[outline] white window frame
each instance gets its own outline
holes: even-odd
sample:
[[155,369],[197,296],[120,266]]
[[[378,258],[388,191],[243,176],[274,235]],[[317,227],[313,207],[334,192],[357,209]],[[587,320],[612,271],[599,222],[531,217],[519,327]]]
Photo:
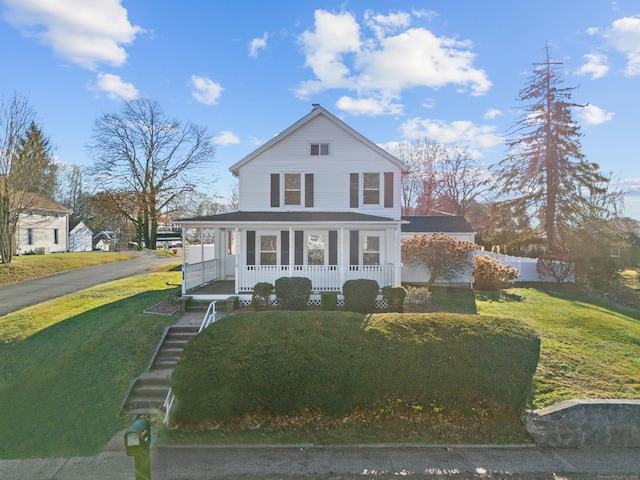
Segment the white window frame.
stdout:
[[309,263],[309,236],[322,236],[324,245],[323,252],[323,263],[319,265],[326,266],[328,263],[329,235],[329,231],[305,231],[304,240],[304,264],[308,266],[312,264]]
[[[262,266],[279,266],[280,239],[280,234],[276,231],[257,231],[256,234],[256,243],[257,241],[256,250],[257,256],[256,260],[256,264]],[[265,237],[271,237],[271,236],[275,237],[275,255],[275,263],[271,264],[266,264],[262,263],[262,253],[270,253],[273,251],[264,250],[262,250],[262,238]]]
[[[383,255],[385,250],[384,241],[384,232],[380,231],[361,231],[360,234],[360,261],[361,265],[371,266],[376,265],[378,266],[383,265],[384,260]],[[365,251],[365,242],[368,237],[374,237],[378,238],[378,251],[372,250]],[[365,253],[378,253],[378,263],[376,264],[365,263]]]
[[[323,141],[314,141],[309,143],[309,156],[313,157],[318,156],[330,156],[332,151],[331,142]],[[318,153],[312,153],[313,147],[318,146]],[[326,153],[322,153],[325,148],[322,147],[326,147]]]
[[[281,182],[282,182],[281,196],[282,194],[281,204],[286,207],[302,207],[304,203],[304,198],[305,193],[304,188],[304,176],[302,173],[294,172],[286,172],[282,174]],[[299,190],[287,190],[286,179],[288,175],[291,176],[295,175],[298,176],[299,182]],[[286,203],[287,198],[286,191],[299,191],[299,203]]]
[[[361,175],[361,182],[362,186],[360,194],[361,196],[361,205],[365,207],[370,206],[376,207],[381,205],[383,198],[382,181],[383,175],[379,172],[363,172]],[[365,191],[374,191],[374,189],[366,189],[366,184],[365,180],[367,175],[377,175],[378,181],[377,191],[378,197],[378,201],[375,203],[371,202],[371,203],[366,202],[366,198]]]

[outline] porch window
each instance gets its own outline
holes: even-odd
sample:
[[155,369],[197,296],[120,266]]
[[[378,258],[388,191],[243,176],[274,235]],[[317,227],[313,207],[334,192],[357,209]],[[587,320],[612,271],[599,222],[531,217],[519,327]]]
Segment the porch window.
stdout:
[[260,235],[260,265],[277,265],[277,235]]
[[362,250],[363,254],[362,261],[363,265],[380,265],[380,236],[362,236],[363,246]]
[[284,174],[284,205],[301,205],[301,174]]
[[380,173],[363,173],[363,203],[366,205],[378,205],[380,202]]
[[323,143],[310,143],[310,155],[313,156],[328,156],[329,154],[329,144],[330,143],[327,142]]
[[307,236],[307,265],[325,265],[325,237],[322,235],[315,234],[311,234]]

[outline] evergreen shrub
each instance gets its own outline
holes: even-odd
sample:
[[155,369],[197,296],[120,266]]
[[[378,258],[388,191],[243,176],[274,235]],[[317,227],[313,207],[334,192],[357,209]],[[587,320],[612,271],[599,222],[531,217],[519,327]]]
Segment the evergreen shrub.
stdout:
[[333,292],[325,292],[321,294],[321,311],[335,311],[337,308],[337,293]]
[[275,293],[278,302],[282,310],[296,310],[298,311],[307,309],[312,286],[311,280],[305,277],[280,277],[275,282]]
[[251,302],[251,306],[253,310],[263,310],[269,306],[269,298],[274,288],[272,284],[267,282],[260,282],[254,285]]
[[343,286],[343,291],[345,306],[345,310],[360,313],[371,313],[375,311],[375,301],[379,292],[379,285],[375,280],[367,279],[347,280]]
[[407,293],[406,289],[401,286],[387,286],[382,289],[383,294],[387,301],[388,307],[389,312],[404,313],[404,303]]

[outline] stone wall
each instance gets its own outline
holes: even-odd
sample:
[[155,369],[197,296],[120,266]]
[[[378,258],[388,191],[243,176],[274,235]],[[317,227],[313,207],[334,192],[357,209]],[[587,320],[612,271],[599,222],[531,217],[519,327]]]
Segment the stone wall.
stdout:
[[571,400],[527,414],[526,422],[527,430],[538,446],[549,447],[585,447],[589,446],[612,447],[640,447],[640,400]]

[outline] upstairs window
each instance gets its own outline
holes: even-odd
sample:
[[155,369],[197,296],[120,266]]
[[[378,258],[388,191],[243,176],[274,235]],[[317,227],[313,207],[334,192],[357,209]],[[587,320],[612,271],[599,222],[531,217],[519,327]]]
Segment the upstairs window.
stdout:
[[363,205],[379,205],[380,201],[380,173],[363,173]]
[[310,143],[310,155],[313,156],[328,156],[330,151],[329,147],[329,143]]
[[301,205],[301,174],[284,174],[284,205]]

